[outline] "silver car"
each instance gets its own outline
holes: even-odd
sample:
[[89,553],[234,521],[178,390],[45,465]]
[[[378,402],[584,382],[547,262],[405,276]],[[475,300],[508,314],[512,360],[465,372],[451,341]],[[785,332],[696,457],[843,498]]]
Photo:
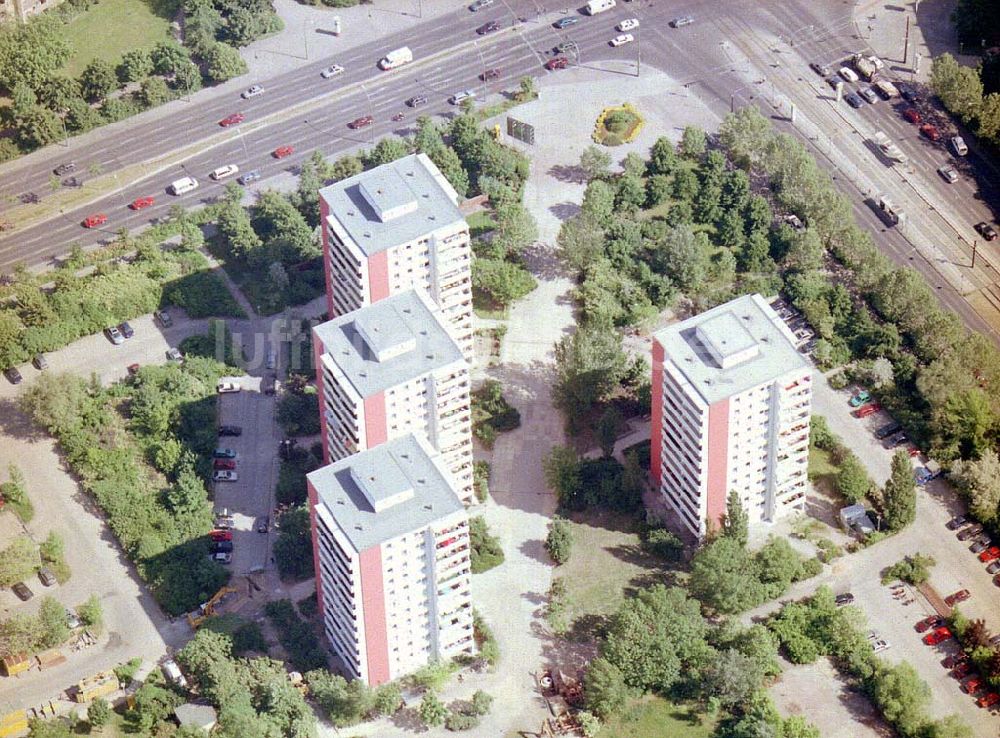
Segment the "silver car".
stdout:
[[264,88],[260,85],[253,85],[243,92],[240,96],[244,99],[247,99],[258,96],[264,93]]

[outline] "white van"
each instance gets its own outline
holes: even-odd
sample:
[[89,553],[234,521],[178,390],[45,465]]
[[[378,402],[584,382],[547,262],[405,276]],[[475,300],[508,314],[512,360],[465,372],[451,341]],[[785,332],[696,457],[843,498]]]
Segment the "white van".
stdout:
[[379,61],[378,66],[383,70],[390,70],[409,63],[413,61],[413,55],[411,50],[407,47],[401,47],[401,48],[391,51]]
[[169,185],[168,190],[172,195],[181,195],[194,190],[198,187],[198,181],[192,177],[184,177],[173,182]]
[[616,6],[616,0],[589,0],[586,6],[586,12],[592,16],[611,9]]
[[955,136],[950,139],[950,144],[952,149],[957,156],[966,156],[968,153],[968,148],[962,136]]
[[239,170],[238,166],[234,164],[230,164],[217,168],[209,174],[212,179],[217,181],[228,177],[237,174]]

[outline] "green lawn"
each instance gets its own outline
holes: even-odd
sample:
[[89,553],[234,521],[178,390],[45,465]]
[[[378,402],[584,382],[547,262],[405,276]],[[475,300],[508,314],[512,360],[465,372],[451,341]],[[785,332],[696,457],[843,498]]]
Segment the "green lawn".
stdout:
[[641,551],[637,522],[633,517],[595,510],[572,515],[573,546],[570,561],[556,569],[556,575],[565,581],[567,592],[567,618],[570,623],[582,615],[605,616],[616,611],[627,594],[640,587],[663,581],[661,562]]
[[65,69],[67,75],[76,76],[95,58],[100,58],[116,64],[125,51],[136,48],[150,48],[158,42],[170,38],[169,26],[177,7],[177,0],[101,0],[88,10],[81,13],[65,26],[64,34],[74,51]]
[[830,452],[811,445],[809,450],[808,461],[808,478],[819,488],[828,493],[833,493],[835,489],[836,477],[839,470],[832,460]]
[[707,738],[713,734],[716,720],[710,716],[700,715],[685,706],[671,703],[660,697],[650,695],[639,700],[605,725],[596,738]]
[[494,229],[496,225],[491,212],[484,210],[480,210],[470,214],[466,219],[470,232],[471,237],[475,238]]

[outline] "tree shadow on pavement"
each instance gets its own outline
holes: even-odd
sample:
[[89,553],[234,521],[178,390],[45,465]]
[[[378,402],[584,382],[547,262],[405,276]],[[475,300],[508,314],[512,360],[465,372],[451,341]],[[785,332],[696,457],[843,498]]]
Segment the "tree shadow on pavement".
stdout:
[[548,169],[547,174],[556,179],[562,182],[577,184],[586,184],[588,180],[586,173],[579,164],[567,165],[561,164],[557,164],[552,166]]
[[561,221],[565,221],[581,212],[580,204],[571,202],[565,202],[552,205],[548,209],[555,217]]
[[0,401],[0,434],[33,442],[42,441],[51,437],[22,411],[15,398],[5,398]]
[[522,542],[519,547],[519,551],[528,558],[547,565],[552,563],[550,558],[545,548],[544,541],[536,539],[530,539]]
[[537,240],[522,251],[521,256],[526,266],[533,275],[542,280],[551,280],[570,277],[559,259],[556,250],[553,246]]

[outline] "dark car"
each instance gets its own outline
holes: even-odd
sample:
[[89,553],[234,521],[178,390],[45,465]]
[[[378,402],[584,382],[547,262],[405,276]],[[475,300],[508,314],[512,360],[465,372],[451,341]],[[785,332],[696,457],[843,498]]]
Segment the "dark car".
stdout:
[[840,607],[853,604],[855,600],[855,598],[853,594],[849,592],[835,596],[835,602],[836,606]]
[[84,181],[80,178],[75,176],[64,178],[61,182],[61,186],[72,188],[78,188],[83,186]]
[[230,425],[221,425],[218,430],[218,436],[240,436],[242,433],[242,429],[240,426]]
[[1000,572],[1000,560],[997,560],[990,563],[986,568],[987,573],[992,575]]
[[411,108],[420,106],[426,104],[428,101],[428,97],[420,95],[422,96],[415,96],[410,98],[405,101],[405,104]]
[[257,533],[267,533],[269,529],[270,525],[270,520],[268,515],[264,515],[259,521],[257,527]]
[[990,224],[984,221],[976,224],[974,229],[987,241],[992,241],[997,239],[998,235],[994,227]]
[[75,162],[66,162],[58,166],[53,170],[56,176],[62,176],[74,172],[76,168]]
[[211,550],[212,554],[219,553],[228,553],[233,551],[233,541],[216,541],[212,543]]
[[853,108],[857,109],[863,106],[863,101],[861,97],[855,93],[851,92],[844,96],[844,100]]
[[500,23],[497,21],[489,21],[476,29],[476,33],[479,35],[485,35],[490,33],[495,32],[500,30]]
[[912,104],[916,104],[920,102],[921,98],[918,92],[914,88],[904,85],[899,85],[898,88],[903,99]]
[[134,330],[127,321],[123,322],[119,325],[119,330],[126,340],[134,336]]
[[837,76],[831,76],[826,78],[826,82],[832,89],[836,90],[843,82],[841,78]]
[[968,519],[964,516],[956,516],[947,522],[946,526],[948,530],[957,530],[968,522]]
[[154,312],[154,318],[164,327],[172,327],[172,318],[166,310],[158,310]]
[[4,375],[11,383],[15,385],[20,384],[22,380],[22,376],[19,371],[16,367],[10,367],[4,371]]
[[567,17],[559,20],[554,23],[553,27],[560,30],[576,24],[581,20],[576,17]]
[[490,81],[495,80],[500,78],[502,73],[500,69],[491,69],[484,71],[480,76],[481,81]]
[[57,578],[49,567],[41,567],[37,573],[39,579],[45,588],[57,584]]
[[982,541],[975,541],[970,547],[970,552],[977,554],[989,548],[990,546],[988,542]]
[[897,422],[892,422],[881,427],[876,430],[875,433],[876,438],[880,439],[884,439],[891,435],[896,433],[901,430],[901,425]]
[[960,531],[957,535],[958,540],[962,541],[966,541],[980,534],[983,530],[983,526],[980,524],[975,524]]
[[809,65],[811,69],[819,75],[825,78],[831,75],[832,71],[830,67],[826,65],[816,62],[814,62]]
[[236,179],[240,185],[246,185],[260,179],[261,175],[257,169],[246,172]]
[[11,589],[18,598],[23,601],[28,601],[33,597],[33,593],[27,585],[22,582],[20,582],[13,585]]

